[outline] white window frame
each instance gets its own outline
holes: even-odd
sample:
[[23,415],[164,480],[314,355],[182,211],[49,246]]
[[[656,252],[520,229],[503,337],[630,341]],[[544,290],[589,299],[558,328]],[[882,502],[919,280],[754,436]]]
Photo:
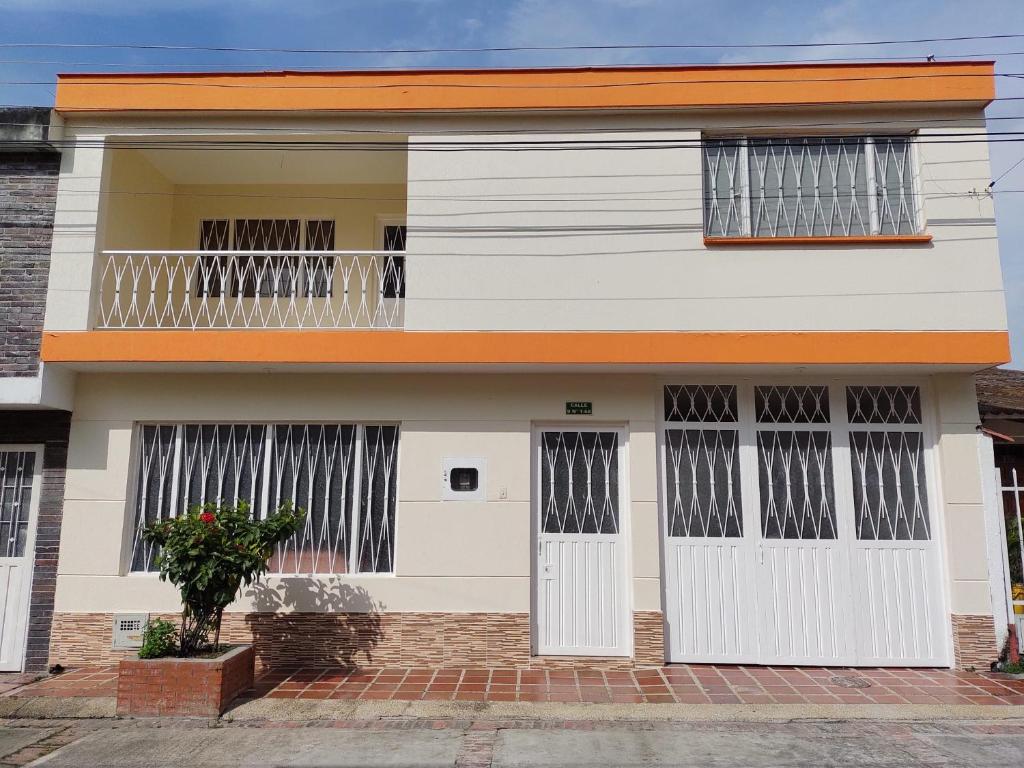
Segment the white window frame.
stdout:
[[[397,421],[310,421],[306,420],[250,421],[219,420],[215,421],[173,420],[136,422],[133,427],[123,531],[120,574],[133,578],[152,578],[160,576],[157,570],[132,570],[133,548],[139,511],[136,500],[139,482],[139,467],[144,427],[173,426],[175,430],[171,480],[172,484],[172,503],[168,510],[167,519],[173,519],[180,512],[173,502],[177,495],[185,426],[229,425],[255,425],[268,427],[264,440],[272,441],[272,427],[300,424],[315,426],[353,427],[355,431],[353,439],[353,468],[351,514],[348,532],[350,536],[346,553],[346,566],[358,565],[358,538],[360,531],[361,492],[364,473],[362,463],[366,427],[397,428],[395,456],[394,485],[395,521],[392,536],[391,571],[361,571],[354,568],[340,573],[328,572],[303,573],[279,572],[268,572],[268,576],[276,578],[301,577],[326,578],[393,578],[398,572],[397,530],[399,517],[402,439],[402,423]],[[269,478],[271,453],[265,445],[262,459],[264,476]],[[268,507],[269,482],[264,482],[261,489],[262,505],[265,511]]]

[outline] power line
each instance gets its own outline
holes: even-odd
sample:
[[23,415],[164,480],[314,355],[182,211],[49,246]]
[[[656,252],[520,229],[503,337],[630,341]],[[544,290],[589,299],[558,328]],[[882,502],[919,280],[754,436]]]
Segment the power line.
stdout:
[[[406,129],[357,128],[266,126],[245,125],[241,130],[247,133],[281,134],[290,136],[323,134],[338,135],[391,135],[405,137],[411,134],[436,136],[455,135],[503,135],[516,134],[525,135],[564,134],[568,132],[578,132],[578,129],[533,127],[521,129],[431,129],[418,127],[413,131]],[[975,123],[1003,120],[1024,120],[1024,115],[999,115],[976,117],[941,117],[803,122],[769,123],[751,123],[708,126],[717,132],[769,129],[780,129],[862,126],[905,125],[970,122]],[[698,130],[678,125],[648,125],[604,128],[589,124],[584,132],[596,134],[635,133]],[[170,127],[178,134],[188,130],[208,136],[213,129],[206,127],[177,125],[172,123]],[[75,130],[88,129],[110,130],[111,124],[90,124],[74,121]],[[38,123],[0,121],[0,125],[37,127]],[[216,131],[224,135],[233,135],[239,131],[217,127]],[[147,132],[155,136],[164,135],[161,129],[145,128]]]
[[[896,62],[900,59],[921,59],[920,63],[931,61],[952,61],[969,59],[1024,56],[1024,51],[996,51],[977,53],[960,53],[947,55],[919,54],[876,56],[801,58],[744,61],[739,63],[744,66],[753,66],[791,64],[838,64],[870,61],[875,62]],[[0,64],[55,65],[60,66],[93,66],[127,68],[154,68],[170,70],[175,67],[200,68],[228,68],[246,70],[256,73],[268,71],[257,64],[226,62],[170,62],[166,63],[144,62],[114,62],[71,60],[0,59]],[[376,66],[354,67],[346,66],[344,71],[375,72],[389,72],[394,71],[417,72],[418,68],[406,66]],[[678,61],[639,66],[672,67],[701,67],[714,66],[713,62],[701,61]],[[603,69],[623,69],[622,64],[591,63],[580,63],[570,68]],[[325,64],[307,65],[289,65],[289,70],[325,71]],[[521,71],[523,67],[512,65],[487,66],[487,71]]]
[[303,48],[212,46],[161,44],[99,43],[0,42],[0,49],[95,49],[128,50],[195,51],[251,53],[330,54],[361,55],[394,54],[545,52],[582,51],[655,50],[718,50],[826,48],[876,46],[1014,39],[1024,38],[1024,33],[1006,33],[989,35],[966,35],[962,36],[803,43],[690,43],[668,44],[612,44],[533,46],[459,47],[431,48]]
[[[180,141],[118,139],[109,142],[104,138],[92,138],[49,140],[44,143],[57,148],[148,149],[174,151],[190,151],[212,149],[223,151],[283,151],[300,152],[323,151],[398,152],[432,152],[447,153],[479,151],[506,152],[569,151],[618,151],[698,149],[735,138],[726,136],[721,138],[669,139],[596,139],[553,141],[489,141],[413,142],[397,141],[375,142],[351,141],[291,141],[204,139]],[[945,145],[1017,143],[1024,141],[1024,131],[1011,132],[936,134],[912,137],[913,143],[919,145]],[[846,147],[859,136],[837,136],[833,137],[805,137],[816,140],[812,147]],[[39,146],[39,140],[22,139],[3,142],[8,146]],[[767,146],[768,140],[778,138],[806,138],[802,137],[768,137],[752,136],[747,139],[749,145],[758,146],[759,140]]]

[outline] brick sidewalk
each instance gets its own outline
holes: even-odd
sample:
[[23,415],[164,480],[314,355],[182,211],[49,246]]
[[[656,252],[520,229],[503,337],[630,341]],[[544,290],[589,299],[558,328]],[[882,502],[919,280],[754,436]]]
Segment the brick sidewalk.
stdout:
[[[742,704],[933,704],[1024,705],[1024,681],[998,675],[929,669],[864,669],[784,668],[696,665],[675,665],[631,671],[571,670],[459,669],[388,668],[374,669],[308,668],[272,671],[262,676],[249,696],[276,699],[302,699],[503,702]],[[80,668],[3,694],[10,696],[115,697],[117,666]]]

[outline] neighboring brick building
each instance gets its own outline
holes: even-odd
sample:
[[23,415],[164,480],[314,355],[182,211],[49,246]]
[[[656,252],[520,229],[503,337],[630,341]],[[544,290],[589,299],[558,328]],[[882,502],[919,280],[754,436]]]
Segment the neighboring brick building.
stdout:
[[7,600],[17,600],[18,609],[0,618],[0,671],[35,670],[46,667],[54,602],[70,415],[63,405],[57,380],[64,381],[68,375],[45,375],[38,357],[45,311],[60,155],[49,141],[50,110],[39,108],[0,109],[0,498],[0,554]]

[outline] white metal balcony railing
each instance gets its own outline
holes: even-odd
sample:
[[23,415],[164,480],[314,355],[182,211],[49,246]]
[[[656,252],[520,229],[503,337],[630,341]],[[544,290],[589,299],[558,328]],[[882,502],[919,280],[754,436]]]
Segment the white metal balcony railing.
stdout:
[[328,329],[397,328],[404,326],[405,252],[375,251],[103,251],[98,292],[96,328],[109,329],[323,328]]

